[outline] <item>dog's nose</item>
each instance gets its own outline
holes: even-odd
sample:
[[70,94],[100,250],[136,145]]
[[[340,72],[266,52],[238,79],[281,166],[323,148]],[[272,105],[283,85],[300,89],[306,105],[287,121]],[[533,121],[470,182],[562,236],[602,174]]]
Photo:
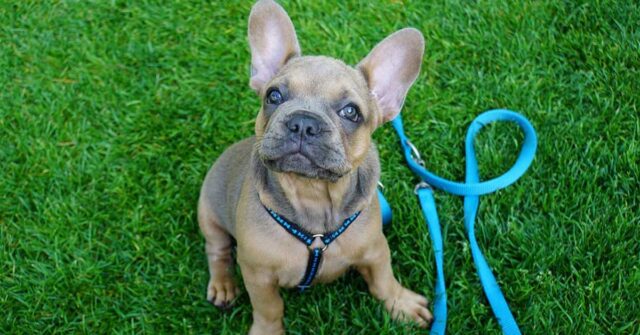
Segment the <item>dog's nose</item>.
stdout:
[[309,136],[317,136],[320,132],[320,121],[310,115],[299,114],[292,117],[286,124],[291,133],[304,135]]

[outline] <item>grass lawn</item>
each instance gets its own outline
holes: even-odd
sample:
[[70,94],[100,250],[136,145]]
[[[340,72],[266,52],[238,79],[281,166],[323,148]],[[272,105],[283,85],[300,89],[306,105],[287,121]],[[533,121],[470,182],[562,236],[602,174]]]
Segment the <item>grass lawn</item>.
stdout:
[[[218,311],[204,300],[208,274],[196,216],[196,202],[202,179],[212,162],[228,145],[251,134],[259,100],[248,87],[249,55],[245,29],[251,2],[175,1],[13,1],[0,4],[0,315],[0,334],[66,333],[245,334],[251,322],[250,303],[244,291],[231,312]],[[524,334],[640,334],[640,120],[640,6],[637,1],[533,1],[519,2],[477,1],[281,1],[295,23],[304,54],[328,54],[355,65],[376,42],[395,30],[409,25],[422,30],[428,43],[422,73],[408,96],[403,113],[408,134],[427,158],[427,167],[446,178],[464,179],[463,137],[470,120],[486,109],[504,107],[520,111],[530,119],[538,131],[539,149],[532,167],[517,184],[482,199],[476,234]],[[417,329],[390,321],[381,304],[368,294],[363,279],[352,273],[332,284],[316,287],[303,296],[285,290],[285,324],[290,334],[414,334]],[[374,134],[380,150],[386,194],[396,217],[387,234],[397,275],[404,285],[433,297],[434,264],[429,237],[412,190],[416,180],[403,162],[396,137],[388,124]],[[445,237],[445,268],[449,298],[449,334],[498,334],[500,330],[483,295],[464,234],[461,199],[440,192],[436,195]],[[476,145],[483,177],[499,175],[512,165],[522,137],[515,126],[500,124],[484,130]]]

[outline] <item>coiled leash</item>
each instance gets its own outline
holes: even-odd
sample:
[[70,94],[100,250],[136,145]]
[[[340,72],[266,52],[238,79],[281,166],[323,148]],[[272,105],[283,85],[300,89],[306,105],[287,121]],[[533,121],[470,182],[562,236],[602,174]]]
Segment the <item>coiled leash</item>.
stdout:
[[[430,334],[445,334],[447,313],[445,281],[443,269],[443,242],[432,190],[433,187],[464,197],[464,223],[470,244],[472,256],[486,296],[499,324],[504,334],[521,334],[519,329],[499,286],[476,241],[474,230],[474,223],[479,203],[479,196],[494,192],[513,183],[523,175],[534,159],[537,143],[536,133],[530,122],[520,114],[504,109],[496,109],[485,112],[472,121],[467,131],[465,146],[466,158],[466,177],[464,183],[455,182],[439,177],[425,169],[420,153],[405,135],[400,114],[391,122],[398,135],[405,157],[410,169],[423,180],[416,185],[415,192],[420,202],[423,214],[426,220],[435,255],[437,277],[435,282],[434,319]],[[490,180],[480,182],[474,145],[474,138],[481,128],[494,121],[507,121],[516,123],[524,132],[524,141],[516,162],[506,173]],[[377,193],[383,203],[381,207],[384,220],[391,217],[390,209],[381,192]]]

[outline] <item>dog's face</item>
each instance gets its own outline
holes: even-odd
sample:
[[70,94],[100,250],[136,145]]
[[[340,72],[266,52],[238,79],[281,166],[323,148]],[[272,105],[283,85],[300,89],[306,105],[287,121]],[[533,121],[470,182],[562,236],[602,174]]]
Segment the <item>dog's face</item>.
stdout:
[[407,91],[418,75],[424,47],[422,35],[415,29],[404,29],[390,36],[379,44],[354,68],[332,58],[321,56],[301,56],[300,50],[292,23],[285,11],[272,0],[261,0],[253,7],[249,21],[249,38],[252,54],[252,68],[251,87],[262,97],[262,107],[256,121],[257,148],[259,157],[269,169],[279,172],[293,173],[306,177],[335,181],[357,167],[364,159],[370,147],[372,133],[380,125],[396,116],[401,108]]
[[307,57],[291,59],[268,84],[261,94],[263,103],[256,127],[256,132],[260,140],[259,155],[268,168],[281,172],[292,172],[308,177],[335,180],[348,172],[363,159],[369,147],[371,135],[378,122],[378,114],[371,102],[365,80],[359,72],[337,60],[325,57]]

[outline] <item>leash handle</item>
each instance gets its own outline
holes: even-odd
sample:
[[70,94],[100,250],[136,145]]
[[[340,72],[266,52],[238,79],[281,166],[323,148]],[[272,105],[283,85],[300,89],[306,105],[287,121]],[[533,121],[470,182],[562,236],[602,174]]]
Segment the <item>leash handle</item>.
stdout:
[[474,119],[468,128],[465,147],[466,155],[467,178],[475,172],[477,176],[477,163],[473,146],[473,141],[478,131],[487,124],[497,121],[508,121],[516,123],[524,132],[524,140],[522,148],[515,163],[506,173],[493,179],[481,182],[467,179],[465,183],[451,181],[440,177],[427,170],[412,155],[415,149],[405,134],[400,113],[391,123],[399,137],[405,158],[411,170],[432,186],[450,193],[461,196],[476,195],[484,195],[506,187],[518,180],[524,173],[530,165],[535,155],[537,140],[534,128],[526,118],[519,114],[509,110],[501,109],[496,109],[485,112]]
[[[503,109],[496,109],[485,112],[472,121],[468,129],[465,142],[466,162],[466,177],[464,183],[455,182],[439,177],[426,169],[418,151],[410,142],[404,132],[401,115],[392,120],[392,125],[398,134],[405,158],[411,170],[425,182],[435,187],[456,195],[464,196],[464,221],[475,266],[486,296],[504,334],[517,335],[521,333],[501,290],[475,238],[474,225],[479,203],[479,196],[497,191],[513,183],[525,173],[534,158],[537,145],[537,139],[534,128],[525,117],[517,113]],[[474,148],[474,140],[476,135],[485,125],[498,121],[507,121],[516,123],[524,133],[524,141],[517,159],[513,166],[504,174],[488,181],[480,182],[476,156]],[[430,187],[419,187],[422,183],[415,189],[420,201],[423,213],[426,219],[433,245],[436,262],[437,277],[435,287],[434,316],[434,323],[431,330],[431,334],[445,334],[447,313],[445,283],[442,263],[443,253],[442,238],[433,195]]]

